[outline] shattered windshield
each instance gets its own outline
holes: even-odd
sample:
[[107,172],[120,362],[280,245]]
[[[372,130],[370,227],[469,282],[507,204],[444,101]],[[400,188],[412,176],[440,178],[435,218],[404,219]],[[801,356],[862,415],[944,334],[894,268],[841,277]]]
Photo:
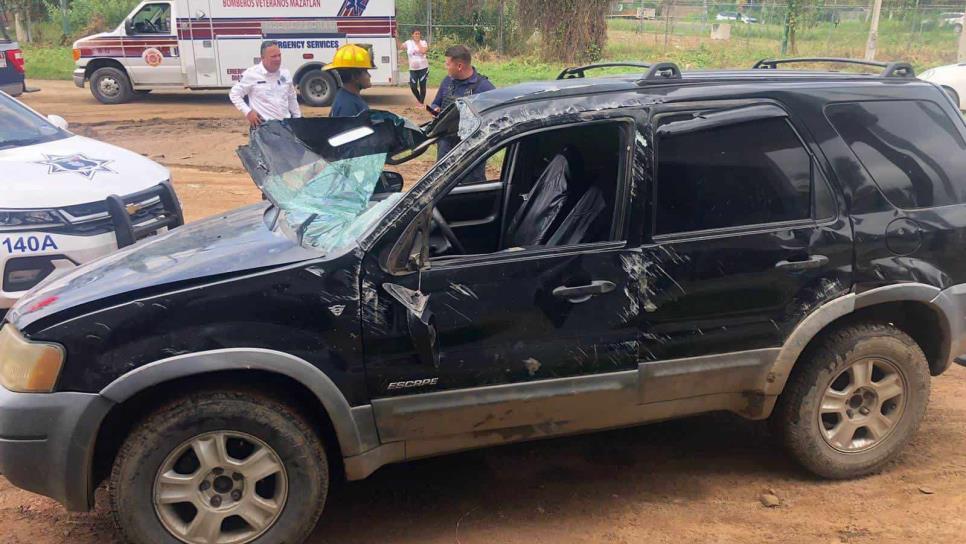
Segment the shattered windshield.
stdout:
[[271,226],[295,237],[301,245],[327,253],[352,244],[402,197],[400,192],[391,193],[383,168],[389,156],[418,146],[427,140],[421,129],[410,121],[387,112],[371,111],[352,118],[304,118],[266,123],[253,132],[249,145],[239,148],[239,156],[257,185],[279,211]]

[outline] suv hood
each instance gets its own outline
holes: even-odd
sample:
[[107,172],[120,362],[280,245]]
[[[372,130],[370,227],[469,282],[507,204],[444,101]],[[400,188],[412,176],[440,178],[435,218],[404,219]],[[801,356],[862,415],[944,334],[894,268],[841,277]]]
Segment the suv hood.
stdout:
[[319,253],[302,248],[283,235],[270,231],[263,220],[267,205],[260,203],[177,228],[166,234],[145,240],[102,258],[80,266],[63,275],[42,283],[17,302],[8,315],[8,320],[21,330],[40,319],[62,311],[98,301],[104,305],[116,303],[121,296],[128,299],[159,290],[167,290],[194,280],[218,277],[277,266],[319,257]]
[[0,150],[0,208],[50,208],[101,201],[111,194],[122,196],[148,189],[171,177],[166,168],[140,155],[118,147],[79,136],[72,136],[43,143]]

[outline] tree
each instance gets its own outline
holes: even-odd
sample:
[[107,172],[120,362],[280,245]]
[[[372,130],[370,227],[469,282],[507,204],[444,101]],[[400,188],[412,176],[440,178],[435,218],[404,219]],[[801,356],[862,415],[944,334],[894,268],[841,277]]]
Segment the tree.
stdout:
[[603,53],[607,38],[607,29],[605,16],[609,4],[608,0],[519,0],[517,8],[517,13],[520,19],[539,31],[542,38],[541,55],[546,61],[571,63],[599,60]]

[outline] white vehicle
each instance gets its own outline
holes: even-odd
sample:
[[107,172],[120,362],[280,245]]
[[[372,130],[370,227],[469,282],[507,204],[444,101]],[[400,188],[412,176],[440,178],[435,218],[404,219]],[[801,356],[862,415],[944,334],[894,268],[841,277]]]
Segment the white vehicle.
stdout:
[[942,87],[960,110],[964,110],[964,105],[962,101],[962,97],[966,97],[966,63],[947,65],[927,70],[918,76],[920,79],[934,83]]
[[4,93],[0,92],[0,201],[0,317],[27,291],[56,271],[68,270],[148,236],[183,224],[183,216],[166,168],[138,154],[67,132],[67,122],[56,115],[45,118]]
[[136,93],[159,89],[229,89],[247,68],[259,62],[261,41],[269,39],[277,40],[282,50],[282,66],[289,70],[304,102],[312,107],[331,104],[339,84],[336,77],[319,69],[332,59],[337,48],[347,43],[356,43],[370,49],[375,67],[371,72],[373,85],[389,85],[398,83],[395,0],[145,0],[136,7],[116,30],[82,38],[73,44],[73,54],[76,68],[73,74],[74,83],[82,88],[88,80],[93,94],[101,103],[114,104],[130,100]]

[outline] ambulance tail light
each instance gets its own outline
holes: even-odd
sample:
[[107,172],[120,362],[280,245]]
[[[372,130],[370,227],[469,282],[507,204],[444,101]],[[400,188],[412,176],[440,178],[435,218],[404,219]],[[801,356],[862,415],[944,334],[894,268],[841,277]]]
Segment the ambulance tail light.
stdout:
[[24,59],[23,55],[22,50],[18,49],[14,49],[6,51],[6,57],[7,63],[13,66],[19,73],[24,73]]
[[81,52],[79,48],[74,48],[72,51],[72,55],[73,59],[75,62],[79,60],[81,56]]

